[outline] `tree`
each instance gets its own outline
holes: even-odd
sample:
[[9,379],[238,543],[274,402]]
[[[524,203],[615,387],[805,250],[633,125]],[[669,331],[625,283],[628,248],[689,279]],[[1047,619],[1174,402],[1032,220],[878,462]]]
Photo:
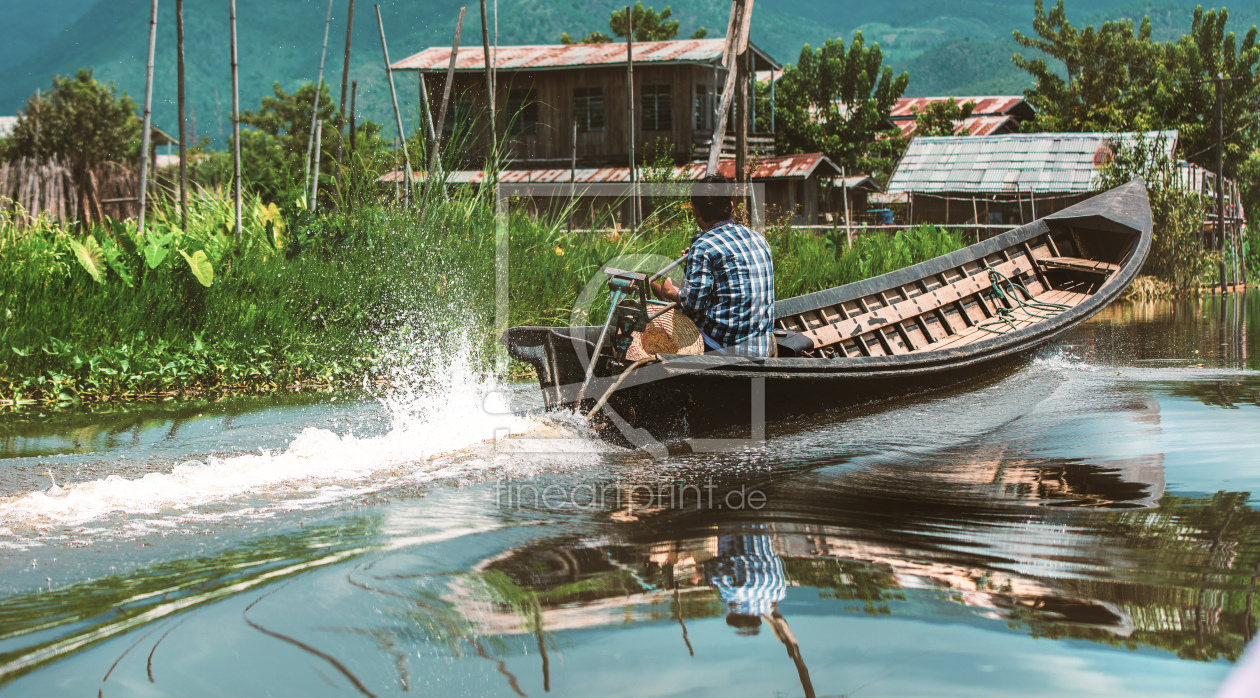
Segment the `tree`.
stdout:
[[130,162],[138,156],[143,121],[136,115],[136,105],[125,92],[120,97],[114,83],[102,84],[93,78],[93,69],[80,69],[73,78],[54,76],[52,90],[29,98],[12,133],[3,143],[5,159],[36,156],[65,159],[78,174],[84,174],[88,168],[106,162]]
[[959,129],[960,124],[970,116],[977,104],[972,100],[960,105],[952,96],[947,100],[930,102],[921,110],[916,107],[912,109],[915,115],[916,123],[915,136],[941,136],[966,135],[970,134],[970,128]]
[[[681,23],[677,20],[669,21],[673,10],[667,5],[659,14],[650,7],[645,9],[641,1],[635,4],[631,11],[635,41],[663,41],[677,38]],[[578,43],[585,44],[608,43],[613,41],[613,37],[625,39],[628,35],[624,10],[616,10],[610,15],[609,26],[612,36],[596,31],[591,32],[579,41],[575,42],[567,32],[561,34],[561,43],[567,45]],[[700,39],[707,37],[707,30],[702,26],[689,38]]]
[[1035,48],[1062,62],[1068,75],[1065,80],[1042,59],[1028,60],[1019,54],[1013,56],[1014,63],[1037,78],[1037,85],[1026,93],[1039,114],[1026,128],[1044,131],[1091,131],[1106,132],[1177,129],[1183,158],[1215,170],[1216,144],[1215,85],[1208,80],[1219,75],[1235,79],[1222,86],[1226,141],[1224,160],[1226,177],[1234,177],[1260,135],[1260,79],[1256,76],[1260,55],[1256,27],[1251,27],[1239,46],[1234,34],[1225,32],[1229,12],[1195,8],[1190,32],[1174,42],[1152,42],[1150,18],[1144,18],[1135,34],[1132,21],[1107,22],[1097,31],[1091,26],[1081,30],[1070,25],[1061,0],[1047,16],[1040,0],[1036,0],[1034,26],[1039,39],[1031,39],[1015,31],[1015,38],[1024,47]]
[[1113,160],[1099,170],[1095,191],[1103,192],[1140,177],[1145,181],[1152,215],[1153,229],[1152,245],[1142,272],[1168,282],[1175,288],[1185,288],[1197,285],[1210,259],[1210,254],[1201,250],[1199,233],[1205,211],[1203,202],[1196,193],[1187,192],[1177,180],[1175,163],[1166,156],[1167,148],[1162,135],[1152,140],[1140,135],[1134,140],[1115,140],[1108,144],[1113,153]]
[[882,53],[877,42],[866,48],[862,33],[857,31],[847,51],[842,40],[829,40],[817,51],[805,44],[796,65],[787,65],[777,87],[776,104],[776,147],[779,153],[821,152],[837,164],[847,167],[850,171],[885,175],[890,169],[899,136],[898,130],[889,126],[886,120],[891,110],[908,86],[909,76],[905,72],[895,77],[891,68],[882,65]]
[[1149,129],[1155,124],[1151,106],[1152,90],[1160,61],[1157,45],[1150,40],[1151,24],[1147,17],[1135,33],[1132,21],[1107,22],[1097,31],[1092,25],[1081,31],[1069,23],[1061,0],[1049,14],[1045,13],[1042,0],[1035,0],[1033,28],[1038,38],[1030,38],[1015,30],[1014,38],[1022,47],[1035,49],[1064,64],[1066,79],[1039,57],[1029,60],[1017,52],[1012,58],[1015,64],[1036,78],[1036,86],[1026,92],[1029,101],[1039,112],[1030,125],[1033,131],[1093,131],[1104,132]]
[[1260,107],[1260,81],[1256,74],[1260,51],[1257,41],[1257,27],[1251,26],[1239,47],[1234,34],[1225,32],[1228,14],[1226,9],[1203,11],[1201,7],[1195,10],[1190,32],[1176,41],[1161,45],[1162,65],[1152,99],[1152,106],[1160,115],[1160,121],[1178,129],[1182,157],[1215,171],[1217,134],[1216,129],[1216,86],[1202,80],[1219,76],[1236,79],[1222,84],[1225,143],[1224,164],[1226,177],[1236,177],[1242,164],[1250,156],[1260,134],[1257,117]]
[[[315,95],[315,84],[309,81],[291,94],[286,93],[278,82],[273,84],[273,96],[263,97],[258,111],[245,110],[241,114],[241,123],[254,129],[242,131],[241,140],[243,180],[271,200],[287,201],[286,191],[299,183],[298,177],[304,172],[311,125],[312,105]],[[329,87],[326,83],[320,91],[317,114],[323,125],[320,146],[324,154],[320,159],[320,173],[328,177],[334,176],[336,162],[328,153],[335,153],[341,117],[330,95]],[[380,125],[367,120],[358,120],[356,124],[357,138],[373,143],[382,129]]]

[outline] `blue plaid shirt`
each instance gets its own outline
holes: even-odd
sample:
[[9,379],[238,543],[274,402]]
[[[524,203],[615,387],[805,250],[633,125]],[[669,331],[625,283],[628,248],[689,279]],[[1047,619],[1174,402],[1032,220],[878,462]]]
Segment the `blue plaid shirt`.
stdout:
[[686,274],[679,296],[681,306],[706,336],[735,354],[762,357],[772,355],[774,347],[773,337],[774,295],[773,268],[770,246],[763,236],[746,227],[727,220],[693,236],[686,264]]

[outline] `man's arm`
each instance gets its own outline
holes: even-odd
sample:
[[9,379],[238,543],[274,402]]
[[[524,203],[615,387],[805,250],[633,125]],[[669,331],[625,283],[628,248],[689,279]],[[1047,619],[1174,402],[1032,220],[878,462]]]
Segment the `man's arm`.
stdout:
[[691,314],[702,314],[713,302],[713,270],[712,257],[708,248],[703,246],[692,245],[687,267],[687,274],[684,280],[682,288],[678,290],[678,300],[685,311]]

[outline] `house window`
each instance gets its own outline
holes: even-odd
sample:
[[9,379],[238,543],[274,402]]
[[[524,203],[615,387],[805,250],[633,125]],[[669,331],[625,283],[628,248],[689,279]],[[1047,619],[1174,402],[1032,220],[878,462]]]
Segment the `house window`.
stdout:
[[534,92],[532,88],[510,90],[508,101],[508,118],[512,119],[509,134],[515,135],[536,135],[538,130],[539,112],[539,105],[535,98]]
[[694,129],[703,131],[709,128],[708,94],[707,86],[700,84],[695,85],[694,108]]
[[574,118],[579,132],[603,131],[605,124],[604,114],[605,110],[603,87],[579,87],[574,89]]
[[442,128],[445,135],[453,134],[457,126],[463,131],[467,129],[471,123],[473,104],[473,96],[467,91],[453,95]]
[[641,110],[643,131],[667,131],[672,130],[672,85],[666,84],[662,85],[644,85],[642,89]]

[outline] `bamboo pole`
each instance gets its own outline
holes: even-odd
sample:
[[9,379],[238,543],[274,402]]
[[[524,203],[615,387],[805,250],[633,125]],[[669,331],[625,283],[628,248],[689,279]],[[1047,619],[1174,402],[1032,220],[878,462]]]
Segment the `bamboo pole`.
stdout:
[[350,122],[349,131],[350,144],[349,151],[350,156],[353,157],[354,153],[356,130],[356,108],[357,86],[357,81],[352,81],[351,88]]
[[846,168],[842,166],[842,196],[844,200],[846,236],[847,243],[851,248],[852,242],[852,231],[850,211],[848,192]]
[[314,165],[310,185],[310,201],[309,210],[313,213],[316,209],[317,205],[318,183],[320,155],[322,150],[321,144],[322,128],[322,119],[316,125],[315,141],[316,145],[313,156]]
[[146,68],[145,99],[143,118],[143,126],[141,150],[141,166],[139,194],[139,216],[138,227],[139,233],[143,237],[144,233],[147,192],[147,182],[149,174],[149,153],[151,138],[151,115],[153,84],[154,61],[156,38],[156,25],[158,6],[158,0],[152,0],[149,33],[149,41]]
[[[453,81],[463,23],[465,15],[466,7],[461,7],[452,46],[439,114],[436,130],[439,139],[444,131],[446,115],[453,86]],[[435,140],[430,153],[429,171],[426,176],[429,181],[433,181],[439,162],[439,140]]]
[[429,102],[427,86],[423,72],[417,70],[420,101],[429,137],[429,144],[436,142],[437,137],[434,125],[431,106]]
[[[980,225],[980,219],[978,213],[978,206],[974,194],[971,199],[973,210],[973,222],[976,226]],[[976,230],[976,241],[980,242],[980,229],[977,226]]]
[[384,60],[398,132],[398,136],[402,147],[403,164],[406,169],[404,184],[409,199],[411,195],[412,181],[413,174],[406,146],[402,122],[392,72],[380,10],[378,5],[374,5],[381,42]]
[[480,0],[484,63],[484,69],[488,101],[492,154],[497,151],[497,120],[495,86],[493,79],[493,66],[491,58],[489,31],[489,20],[487,9],[486,0]]
[[181,230],[187,233],[187,211],[188,207],[187,186],[187,142],[185,102],[185,60],[184,39],[183,0],[176,0],[177,58],[177,86],[179,149],[180,158],[179,171],[179,179],[181,214]]
[[230,25],[232,98],[232,118],[234,153],[234,205],[235,215],[234,232],[239,237],[242,231],[242,178],[240,132],[239,92],[235,0],[230,0]]
[[497,60],[498,38],[498,23],[497,0],[493,0],[494,41],[493,65],[492,74],[492,83],[497,91]]
[[629,179],[631,190],[631,195],[629,205],[629,222],[632,233],[637,231],[638,214],[638,201],[635,171],[634,85],[633,70],[633,29],[631,8],[626,5],[625,10],[627,33],[627,125],[629,161]]
[[312,107],[312,114],[310,132],[308,140],[308,149],[306,155],[306,172],[304,178],[304,186],[308,184],[310,172],[310,164],[316,133],[320,97],[322,90],[322,78],[324,69],[333,2],[333,0],[329,0],[329,5],[327,13],[325,31],[323,40],[320,65]]
[[[740,54],[736,57],[734,69],[736,74],[735,117],[736,124],[735,181],[742,185],[747,183],[747,157],[749,109],[746,60],[744,55]],[[740,192],[740,200],[746,203],[746,190],[741,185]]]
[[749,25],[748,19],[752,9],[752,0],[733,0],[723,60],[728,71],[721,99],[711,144],[706,174],[716,174],[724,140],[726,122],[734,96],[737,83],[737,74],[736,57],[746,48]]
[[342,177],[341,168],[343,161],[343,143],[345,132],[346,104],[350,65],[352,31],[354,15],[354,6],[355,0],[349,0],[349,7],[347,17],[347,25],[343,64],[343,73],[341,84],[339,106],[340,119],[338,123],[338,139],[336,155],[337,168],[336,172],[339,185]]

